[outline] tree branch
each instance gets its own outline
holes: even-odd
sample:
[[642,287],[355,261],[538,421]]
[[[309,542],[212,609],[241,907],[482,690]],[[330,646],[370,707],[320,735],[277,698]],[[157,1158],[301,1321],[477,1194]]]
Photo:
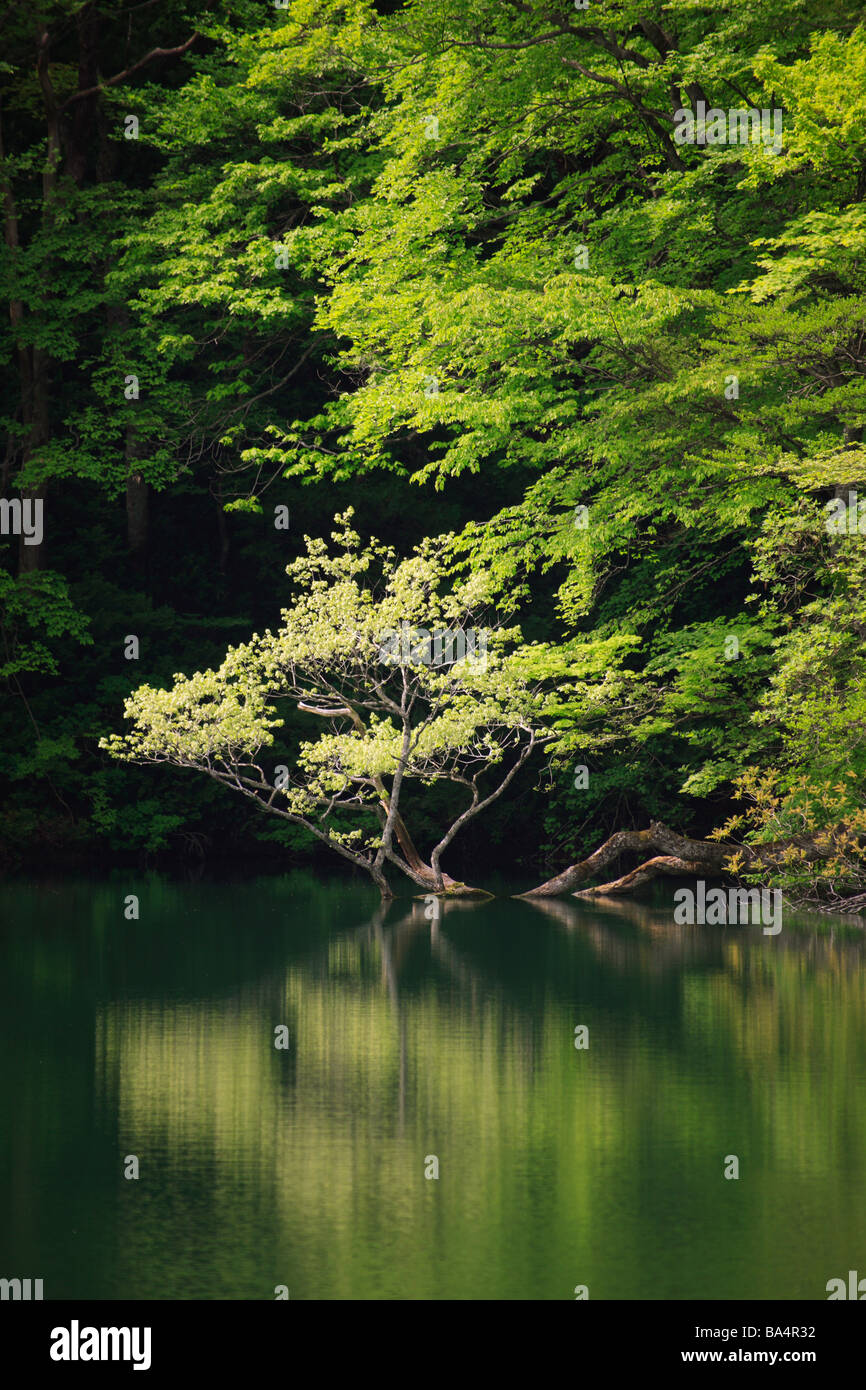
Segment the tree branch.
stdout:
[[60,105],[59,110],[62,113],[75,103],[110,87],[118,85],[155,59],[160,58],[180,56],[188,50],[199,36],[196,31],[186,42],[174,48],[156,48],[128,68],[103,82],[75,93]]
[[[623,853],[657,849],[674,861],[686,863],[691,867],[669,871],[688,873],[697,871],[722,876],[726,860],[738,855],[752,868],[772,866],[782,862],[787,852],[796,848],[811,862],[826,856],[812,836],[792,837],[782,841],[753,845],[697,840],[678,834],[660,822],[652,822],[647,830],[618,832],[608,838],[593,854],[520,897],[554,897],[572,892],[587,879],[592,878]],[[627,876],[594,891],[626,892],[640,885],[634,876],[644,874],[650,865],[659,865],[659,859],[651,859]],[[648,877],[667,871],[658,867]],[[635,879],[627,886],[622,886],[630,879]]]

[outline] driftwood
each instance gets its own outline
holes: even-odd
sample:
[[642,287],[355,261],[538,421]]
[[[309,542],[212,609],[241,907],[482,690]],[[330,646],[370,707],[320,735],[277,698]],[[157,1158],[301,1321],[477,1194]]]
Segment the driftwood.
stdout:
[[[753,846],[724,842],[697,840],[678,834],[660,822],[652,822],[647,830],[617,832],[602,844],[593,854],[537,887],[519,896],[526,898],[556,897],[571,894],[586,896],[628,894],[661,874],[723,876],[725,862],[737,854],[744,865],[771,868],[780,864],[792,847],[800,850],[810,862],[825,857],[827,851],[819,849],[813,838],[806,836]],[[632,871],[607,883],[587,889],[581,889],[582,884],[595,877],[626,852],[645,854],[650,851],[661,851],[655,855],[651,854]]]
[[608,883],[577,891],[574,896],[586,897],[598,895],[623,895],[628,894],[655,878],[664,875],[685,875],[691,877],[697,877],[708,872],[714,875],[721,871],[713,867],[708,868],[707,863],[696,860],[688,860],[669,855],[652,857],[632,871]]

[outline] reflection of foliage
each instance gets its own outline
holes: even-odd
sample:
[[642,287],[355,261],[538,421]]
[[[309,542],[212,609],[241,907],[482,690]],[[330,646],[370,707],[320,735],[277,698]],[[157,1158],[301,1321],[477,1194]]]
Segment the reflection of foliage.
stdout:
[[[788,922],[779,940],[672,928],[668,916],[625,902],[614,912],[558,901],[580,930],[517,904],[444,912],[438,929],[458,959],[438,955],[420,903],[410,925],[393,908],[379,934],[368,928],[370,890],[298,874],[240,884],[180,886],[157,876],[140,881],[143,930],[120,926],[120,885],[82,881],[55,892],[6,883],[2,919],[13,924],[0,939],[0,1033],[7,1065],[0,1076],[0,1112],[17,1115],[6,1145],[20,1201],[9,1234],[51,1240],[87,1215],[94,1263],[75,1259],[81,1289],[104,1298],[107,1284],[129,1297],[265,1297],[276,1282],[290,1282],[293,1297],[562,1298],[576,1261],[595,1274],[597,1297],[823,1297],[823,1283],[866,1239],[866,1215],[856,1199],[866,1162],[860,1074],[849,1062],[866,1050],[866,944],[862,933]],[[148,1171],[148,1202],[118,1202],[116,1154],[164,1154]],[[737,1220],[720,1194],[721,1159],[736,1143],[751,1167],[736,1193]],[[441,1184],[424,1184],[421,1159],[433,1151],[444,1161]],[[779,1260],[769,1257],[792,1208],[799,1218]],[[577,1020],[590,1026],[591,1049],[579,1056],[571,1044]],[[273,1050],[274,1023],[290,1025],[291,1053]],[[22,1085],[46,1102],[21,1108]],[[262,1281],[269,1260],[286,1275]],[[397,993],[389,992],[387,954],[396,974]],[[99,1238],[116,1221],[116,1242]],[[80,1116],[98,1117],[95,1134]]]
[[[741,1282],[725,1282],[729,1276],[710,1276],[707,1248],[726,1248],[731,1217],[717,1205],[721,1155],[730,1151],[732,1132],[751,1154],[757,1147],[770,1158],[751,1175],[744,1215],[736,1233],[738,1259],[732,1281],[750,1269],[748,1294],[770,1296],[766,1241],[787,1203],[803,1204],[805,1183],[825,1197],[842,1168],[851,1182],[864,1160],[862,1133],[851,1134],[850,1115],[859,1113],[856,1078],[841,1061],[866,1046],[866,971],[860,942],[848,950],[810,938],[812,970],[804,977],[802,951],[807,943],[768,953],[727,940],[716,968],[673,967],[665,990],[642,988],[643,1008],[615,1001],[623,989],[622,954],[629,987],[639,982],[638,943],[613,939],[604,948],[615,952],[610,968],[601,958],[585,1014],[595,1043],[616,1024],[617,1045],[585,1054],[592,1066],[576,1076],[568,989],[551,990],[550,965],[563,980],[587,976],[579,936],[560,937],[543,967],[522,967],[524,983],[547,980],[542,1014],[521,1007],[521,991],[504,993],[493,961],[471,927],[464,940],[446,916],[442,929],[485,983],[480,993],[454,975],[449,990],[416,983],[402,1003],[388,996],[379,952],[363,936],[339,936],[328,948],[330,965],[326,979],[316,963],[293,965],[280,977],[273,1017],[297,1019],[297,1069],[292,1073],[291,1114],[304,1116],[304,1125],[285,1123],[280,1071],[262,1042],[261,1008],[253,991],[220,1008],[168,1003],[157,1012],[122,1003],[107,1008],[100,1023],[99,1074],[115,1075],[124,1133],[149,1134],[156,1130],[171,1151],[215,1153],[220,1191],[231,1191],[239,1172],[254,1171],[269,1190],[269,1210],[297,1253],[327,1248],[332,1255],[326,1275],[317,1259],[300,1254],[299,1289],[311,1296],[393,1296],[392,1284],[369,1285],[366,1250],[382,1241],[381,1210],[392,1210],[396,1192],[405,1228],[412,1234],[392,1249],[404,1296],[430,1297],[431,1249],[452,1296],[554,1296],[564,1271],[572,1268],[576,1226],[585,1258],[604,1266],[595,1244],[632,1248],[636,1229],[647,1243],[673,1241],[681,1251],[676,1274],[635,1260],[620,1271],[628,1287],[608,1291],[646,1297],[649,1289],[679,1298],[722,1277],[725,1297],[748,1291]],[[447,1214],[410,1194],[421,1183],[419,1155],[435,1151],[447,1162]],[[670,1204],[698,1220],[702,1234],[699,1251],[672,1234],[668,1219]],[[789,1271],[771,1291],[797,1297],[812,1293],[813,1265]],[[814,1232],[819,1248],[842,1249],[841,1233],[828,1231],[822,1215]],[[508,1228],[510,1260],[490,1262],[489,1247]],[[652,1181],[655,1198],[651,1203],[635,1188],[635,1173]],[[543,1230],[544,1269],[532,1262]],[[401,1066],[409,1077],[401,1122]],[[599,1194],[617,1194],[613,1209]]]

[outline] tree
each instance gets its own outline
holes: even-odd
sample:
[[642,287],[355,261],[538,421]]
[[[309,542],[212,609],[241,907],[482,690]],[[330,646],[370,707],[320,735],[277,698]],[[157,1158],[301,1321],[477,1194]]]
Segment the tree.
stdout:
[[[301,826],[354,865],[368,871],[383,895],[390,893],[385,868],[391,864],[418,886],[437,892],[467,892],[442,870],[441,859],[461,829],[499,798],[535,750],[554,736],[543,719],[554,698],[543,691],[551,676],[542,651],[519,644],[520,632],[496,619],[489,576],[478,572],[448,584],[444,560],[448,536],[426,541],[405,561],[373,539],[365,547],[350,526],[351,510],[338,519],[333,555],[322,540],[306,539],[306,553],[286,567],[296,592],[278,627],[229,650],[219,669],[176,678],[170,691],[141,686],[126,703],[126,714],[135,724],[130,734],[102,739],[102,746],[121,760],[170,764],[199,770],[257,803],[266,811]],[[463,797],[425,861],[416,849],[402,813],[405,785],[411,781],[428,787],[446,782]],[[262,755],[282,723],[274,703],[284,699],[328,727],[298,748],[292,766],[268,767]],[[598,661],[598,653],[588,653],[587,670]]]
[[[523,851],[561,868],[615,833],[664,822],[698,843],[760,787],[748,843],[778,843],[803,824],[803,777],[809,789],[809,835],[855,819],[866,789],[860,746],[860,528],[849,495],[865,495],[866,31],[854,0],[816,11],[773,0],[732,8],[624,0],[600,18],[566,0],[412,0],[395,8],[363,0],[296,0],[272,10],[246,0],[210,7],[45,0],[45,45],[28,20],[5,14],[10,82],[2,113],[6,248],[1,254],[13,310],[6,335],[7,483],[52,489],[51,543],[63,575],[81,561],[70,549],[79,497],[99,495],[100,517],[87,524],[104,587],[70,583],[69,596],[95,621],[114,578],[112,499],[125,496],[134,582],[148,589],[134,605],[119,591],[114,612],[158,604],[162,626],[140,679],[159,686],[177,665],[214,667],[224,650],[212,614],[241,636],[266,621],[272,559],[297,552],[294,535],[265,526],[270,502],[289,496],[317,535],[337,483],[360,510],[388,499],[376,531],[403,547],[399,498],[418,488],[413,536],[454,531],[453,554],[495,582],[499,614],[530,634],[549,689],[562,677],[544,799],[529,843],[517,776],[490,821],[512,813]],[[701,106],[781,116],[781,142],[750,138],[680,140],[683,114]],[[37,724],[57,748],[71,727],[46,677],[25,670],[8,743],[18,747]],[[57,789],[100,798],[108,819],[133,783],[127,769],[93,766],[81,719],[80,764]],[[162,571],[147,534],[149,492],[154,527],[197,532],[178,573]],[[594,698],[569,685],[574,652],[609,656]],[[808,892],[850,896],[860,887],[847,849],[833,886],[810,860]],[[856,518],[847,540],[823,524],[828,501]],[[56,636],[58,684],[70,677],[70,631]],[[572,767],[587,758],[592,776],[575,802]],[[128,370],[140,377],[142,399],[130,401],[118,389]],[[140,140],[127,141],[120,130],[128,110],[140,117]],[[294,704],[285,737],[314,717]],[[447,778],[423,802],[438,817]],[[96,705],[117,697],[100,670]],[[832,746],[852,755],[844,784]]]
[[[318,317],[342,344],[334,398],[319,416],[273,432],[291,473],[344,477],[384,466],[442,486],[469,473],[524,468],[536,473],[521,503],[467,527],[458,545],[511,592],[535,600],[543,572],[557,573],[559,636],[632,637],[639,674],[631,704],[609,731],[613,752],[627,767],[626,823],[656,821],[662,797],[682,821],[711,830],[750,767],[796,786],[808,743],[789,734],[802,720],[802,698],[787,675],[802,662],[795,634],[802,613],[812,653],[827,650],[834,711],[858,705],[857,673],[829,619],[835,595],[857,578],[851,553],[828,570],[820,526],[825,501],[865,491],[866,333],[863,310],[866,33],[856,7],[842,2],[831,14],[790,16],[778,0],[720,13],[677,0],[663,8],[625,2],[602,27],[564,3],[461,6],[448,0],[417,0],[379,25],[381,104],[369,124],[389,157],[370,194],[337,216],[320,246],[328,291]],[[674,140],[677,112],[703,103],[710,108],[764,109],[782,120],[782,139]],[[582,749],[588,731],[578,702],[559,752]],[[845,794],[862,801],[866,784],[858,772]],[[809,774],[832,786],[832,760]],[[613,788],[611,818],[624,815],[618,781]]]

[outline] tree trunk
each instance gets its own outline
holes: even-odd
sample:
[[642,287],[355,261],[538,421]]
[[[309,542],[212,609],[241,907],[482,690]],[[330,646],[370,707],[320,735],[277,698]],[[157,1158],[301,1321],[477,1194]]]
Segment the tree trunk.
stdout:
[[561,896],[575,891],[588,879],[594,877],[625,852],[661,851],[661,856],[651,856],[629,873],[608,883],[588,890],[589,895],[628,893],[663,873],[723,875],[726,860],[737,854],[754,869],[762,866],[771,867],[781,862],[786,850],[801,849],[810,863],[826,856],[826,852],[818,849],[813,837],[806,836],[753,846],[711,841],[695,840],[678,834],[660,822],[653,822],[647,830],[617,832],[587,858],[571,866],[560,874],[526,893],[517,896],[528,898]]
[[140,471],[135,470],[133,462],[130,458],[130,448],[135,446],[131,439],[132,429],[130,425],[127,436],[127,457],[130,461],[131,471],[127,474],[126,487],[126,507],[128,552],[133,561],[139,563],[145,559],[147,552],[149,528],[149,486]]
[[379,889],[383,902],[394,897],[393,892],[383,872],[373,867],[370,872],[374,882]]
[[[422,859],[399,812],[395,812],[392,819],[394,834],[406,864],[396,863],[422,887],[429,885],[432,891],[462,890],[464,886],[443,873],[437,871]],[[303,702],[298,702],[297,708],[302,711],[332,718],[344,716],[349,718],[358,732],[363,735],[367,732],[358,712],[348,705],[335,708],[323,708]],[[371,780],[378,796],[386,818],[391,810],[391,799],[381,777],[373,776]]]
[[707,863],[699,860],[687,860],[674,856],[656,856],[646,861],[634,870],[609,883],[580,890],[573,895],[583,897],[607,895],[615,896],[629,894],[657,877],[670,874],[697,877],[702,873],[710,872],[715,874],[718,870],[708,868]]

